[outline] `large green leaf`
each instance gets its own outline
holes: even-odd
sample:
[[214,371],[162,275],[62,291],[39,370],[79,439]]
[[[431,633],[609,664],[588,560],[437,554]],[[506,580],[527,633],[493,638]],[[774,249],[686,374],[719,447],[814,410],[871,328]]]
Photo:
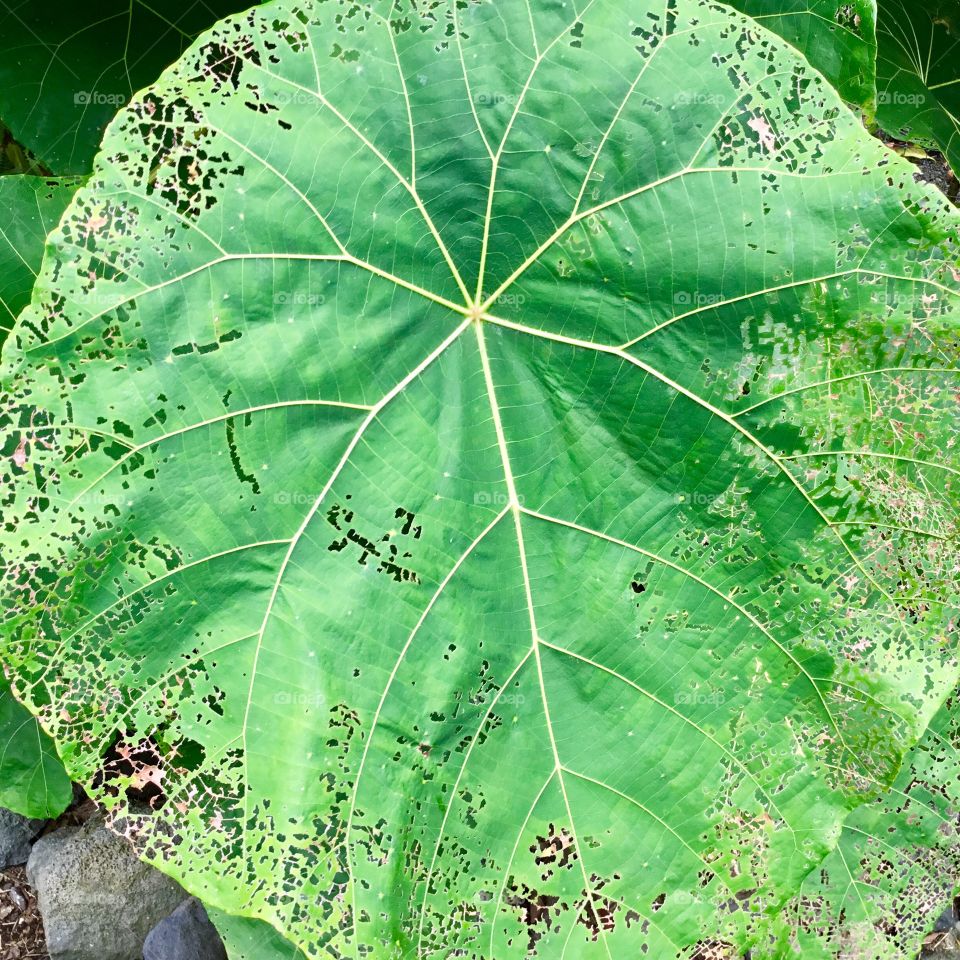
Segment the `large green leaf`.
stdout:
[[931,147],[943,152],[955,173],[960,173],[960,36],[960,4],[955,0],[935,0],[919,3],[909,0],[880,0],[878,18],[878,51],[877,74],[878,96],[877,119],[881,127],[892,136]]
[[795,46],[839,91],[844,99],[873,113],[876,96],[877,22],[877,0],[727,0],[730,5],[751,16]]
[[177,0],[155,3],[142,0],[99,0],[91,5],[63,0],[41,3],[30,0],[6,0],[0,6],[0,116],[18,140],[39,156],[55,174],[87,174],[107,123],[138,89],[150,82],[186,48],[195,37],[221,17],[250,5],[248,0]]
[[72,787],[53,744],[32,715],[12,697],[7,683],[0,673],[0,806],[32,818],[56,817],[65,810],[72,798]]
[[289,941],[284,939],[273,927],[262,921],[228,914],[211,907],[207,907],[208,914],[220,934],[228,953],[229,960],[303,960],[305,954]]
[[916,960],[922,942],[954,895],[960,874],[960,844],[958,836],[960,800],[960,724],[954,699],[939,710],[920,744],[910,753],[893,787],[853,813],[845,823],[837,849],[811,874],[797,899],[776,919],[781,932],[777,956],[814,960],[829,960],[845,954],[863,960]]
[[0,176],[0,206],[4,214],[0,229],[0,345],[1,347],[17,315],[29,302],[35,278],[41,262],[45,237],[56,224],[80,183],[73,179],[61,180],[22,175]]
[[311,955],[520,957],[673,956],[751,937],[763,911],[775,912],[834,844],[843,818],[897,767],[957,678],[954,639],[957,218],[876,142],[794,50],[751,21],[698,1],[585,4],[499,2],[459,5],[275,3],[218,27],[110,126],[93,177],[52,239],[43,274],[4,357],[5,553],[16,574],[7,574],[7,651],[18,691],[57,739],[72,774],[86,782],[142,852],[217,906],[268,921]]

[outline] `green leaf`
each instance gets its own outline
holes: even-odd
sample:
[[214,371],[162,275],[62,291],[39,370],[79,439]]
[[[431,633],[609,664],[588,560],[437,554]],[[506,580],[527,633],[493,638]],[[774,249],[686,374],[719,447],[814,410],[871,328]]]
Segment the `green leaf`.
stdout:
[[837,89],[845,100],[873,113],[876,99],[877,19],[876,0],[755,0],[727,0],[731,6],[749,15],[796,47]]
[[0,673],[0,806],[32,818],[54,818],[64,811],[71,801],[72,787],[54,746],[50,739],[40,728],[35,718],[12,697],[7,683]]
[[46,235],[53,229],[81,182],[74,179],[52,179],[22,175],[0,176],[0,201],[5,215],[0,228],[0,348],[18,314],[29,302],[35,278],[41,262]]
[[[0,348],[17,315],[29,302],[33,284],[41,263],[45,238],[63,212],[79,185],[79,181],[48,179],[30,176],[12,175],[0,177],[0,200],[6,215],[0,229]],[[13,698],[0,670],[0,806],[31,817],[42,818],[58,816],[71,800],[71,785],[54,746],[32,715]]]
[[960,173],[960,69],[957,64],[960,51],[960,8],[955,0],[934,0],[926,3],[902,2],[898,0],[880,0],[878,20],[878,54],[877,69],[878,97],[877,120],[882,129],[894,137],[938,150],[943,153],[955,173]]
[[273,927],[262,921],[228,914],[207,905],[208,915],[220,934],[226,947],[229,960],[303,960],[304,954],[289,941],[284,939]]
[[957,217],[876,141],[793,49],[722,7],[690,0],[624,5],[606,0],[574,12],[564,4],[354,5],[276,3],[220,25],[111,124],[94,175],[53,237],[39,284],[4,357],[5,553],[32,565],[31,592],[9,577],[5,660],[67,761],[142,853],[217,907],[266,920],[310,955],[524,957],[671,956],[750,938],[832,848],[847,813],[893,776],[955,681]]
[[15,0],[0,6],[0,117],[18,140],[35,153],[55,174],[87,174],[107,123],[138,89],[153,81],[170,62],[177,58],[197,35],[221,17],[249,5],[241,0],[205,0],[201,2],[148,3],[143,0],[100,0],[93,6],[59,0],[49,3]]
[[837,848],[808,879],[798,897],[777,920],[781,930],[778,957],[801,957],[807,960],[832,960],[842,949],[863,960],[916,960],[922,942],[944,909],[951,904],[960,871],[960,846],[957,835],[957,811],[960,806],[960,722],[954,700],[947,702],[936,715],[921,743],[911,752],[893,786],[853,813],[845,824]]

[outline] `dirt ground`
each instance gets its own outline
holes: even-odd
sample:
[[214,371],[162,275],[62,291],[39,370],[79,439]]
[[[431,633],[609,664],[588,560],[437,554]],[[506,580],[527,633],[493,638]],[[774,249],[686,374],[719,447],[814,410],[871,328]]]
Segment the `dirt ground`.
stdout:
[[0,871],[0,960],[47,960],[48,956],[42,922],[33,888],[27,883],[25,868],[21,866]]
[[[42,921],[34,889],[27,883],[25,866],[16,866],[0,872],[0,960],[49,960]],[[80,826],[97,812],[97,806],[75,786],[73,803],[61,816],[47,825],[43,832],[49,832],[63,826]]]
[[960,183],[941,153],[891,138],[881,131],[875,135],[889,148],[911,162],[916,168],[915,178],[938,188],[954,205],[960,206]]

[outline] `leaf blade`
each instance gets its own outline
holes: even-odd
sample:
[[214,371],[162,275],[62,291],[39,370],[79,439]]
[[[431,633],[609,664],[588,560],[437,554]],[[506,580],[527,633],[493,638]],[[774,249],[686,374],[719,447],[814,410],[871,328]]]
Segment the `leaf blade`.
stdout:
[[[68,750],[71,771],[89,781],[139,847],[214,903],[269,920],[309,952],[467,947],[504,957],[536,949],[592,958],[645,946],[656,954],[751,940],[759,913],[782,904],[829,849],[847,812],[866,797],[857,776],[888,780],[957,674],[941,637],[950,630],[950,551],[930,557],[908,536],[890,544],[878,530],[931,525],[955,505],[921,464],[949,433],[956,220],[874,144],[792,51],[712,5],[680,3],[637,29],[614,4],[594,3],[576,23],[511,7],[511,35],[528,47],[527,73],[501,54],[503,14],[475,4],[440,22],[389,23],[360,7],[331,50],[322,7],[273,27],[283,5],[220,26],[110,127],[105,158],[52,243],[55,250],[3,371],[12,399],[7,443],[28,443],[28,469],[16,474],[12,516],[31,521],[50,588],[9,646],[20,694],[37,704]],[[844,451],[888,452],[894,438],[906,449],[878,473]],[[904,367],[924,385],[917,402],[902,400],[902,381],[874,373]],[[676,90],[709,90],[692,114],[676,112]],[[801,453],[828,462],[811,476],[793,461]],[[574,79],[590,117],[560,94]],[[298,142],[323,147],[323,177]],[[348,95],[360,64],[370,97]],[[165,828],[192,839],[189,852],[166,840]]]

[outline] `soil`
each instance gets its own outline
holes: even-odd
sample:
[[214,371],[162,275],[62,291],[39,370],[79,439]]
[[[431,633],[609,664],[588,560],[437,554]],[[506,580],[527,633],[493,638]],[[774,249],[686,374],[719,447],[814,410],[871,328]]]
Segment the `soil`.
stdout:
[[[0,960],[49,960],[42,921],[34,890],[27,881],[25,866],[16,866],[0,872]],[[95,803],[87,797],[79,787],[75,786],[73,803],[60,817],[49,822],[42,833],[47,833],[64,826],[79,826],[96,814],[98,809]]]
[[48,960],[43,925],[33,888],[27,883],[25,867],[19,865],[0,872],[0,960]]
[[942,154],[934,150],[928,150],[920,146],[891,138],[881,131],[874,135],[889,148],[911,162],[917,169],[915,176],[916,180],[928,183],[936,187],[956,206],[960,206],[960,183]]

